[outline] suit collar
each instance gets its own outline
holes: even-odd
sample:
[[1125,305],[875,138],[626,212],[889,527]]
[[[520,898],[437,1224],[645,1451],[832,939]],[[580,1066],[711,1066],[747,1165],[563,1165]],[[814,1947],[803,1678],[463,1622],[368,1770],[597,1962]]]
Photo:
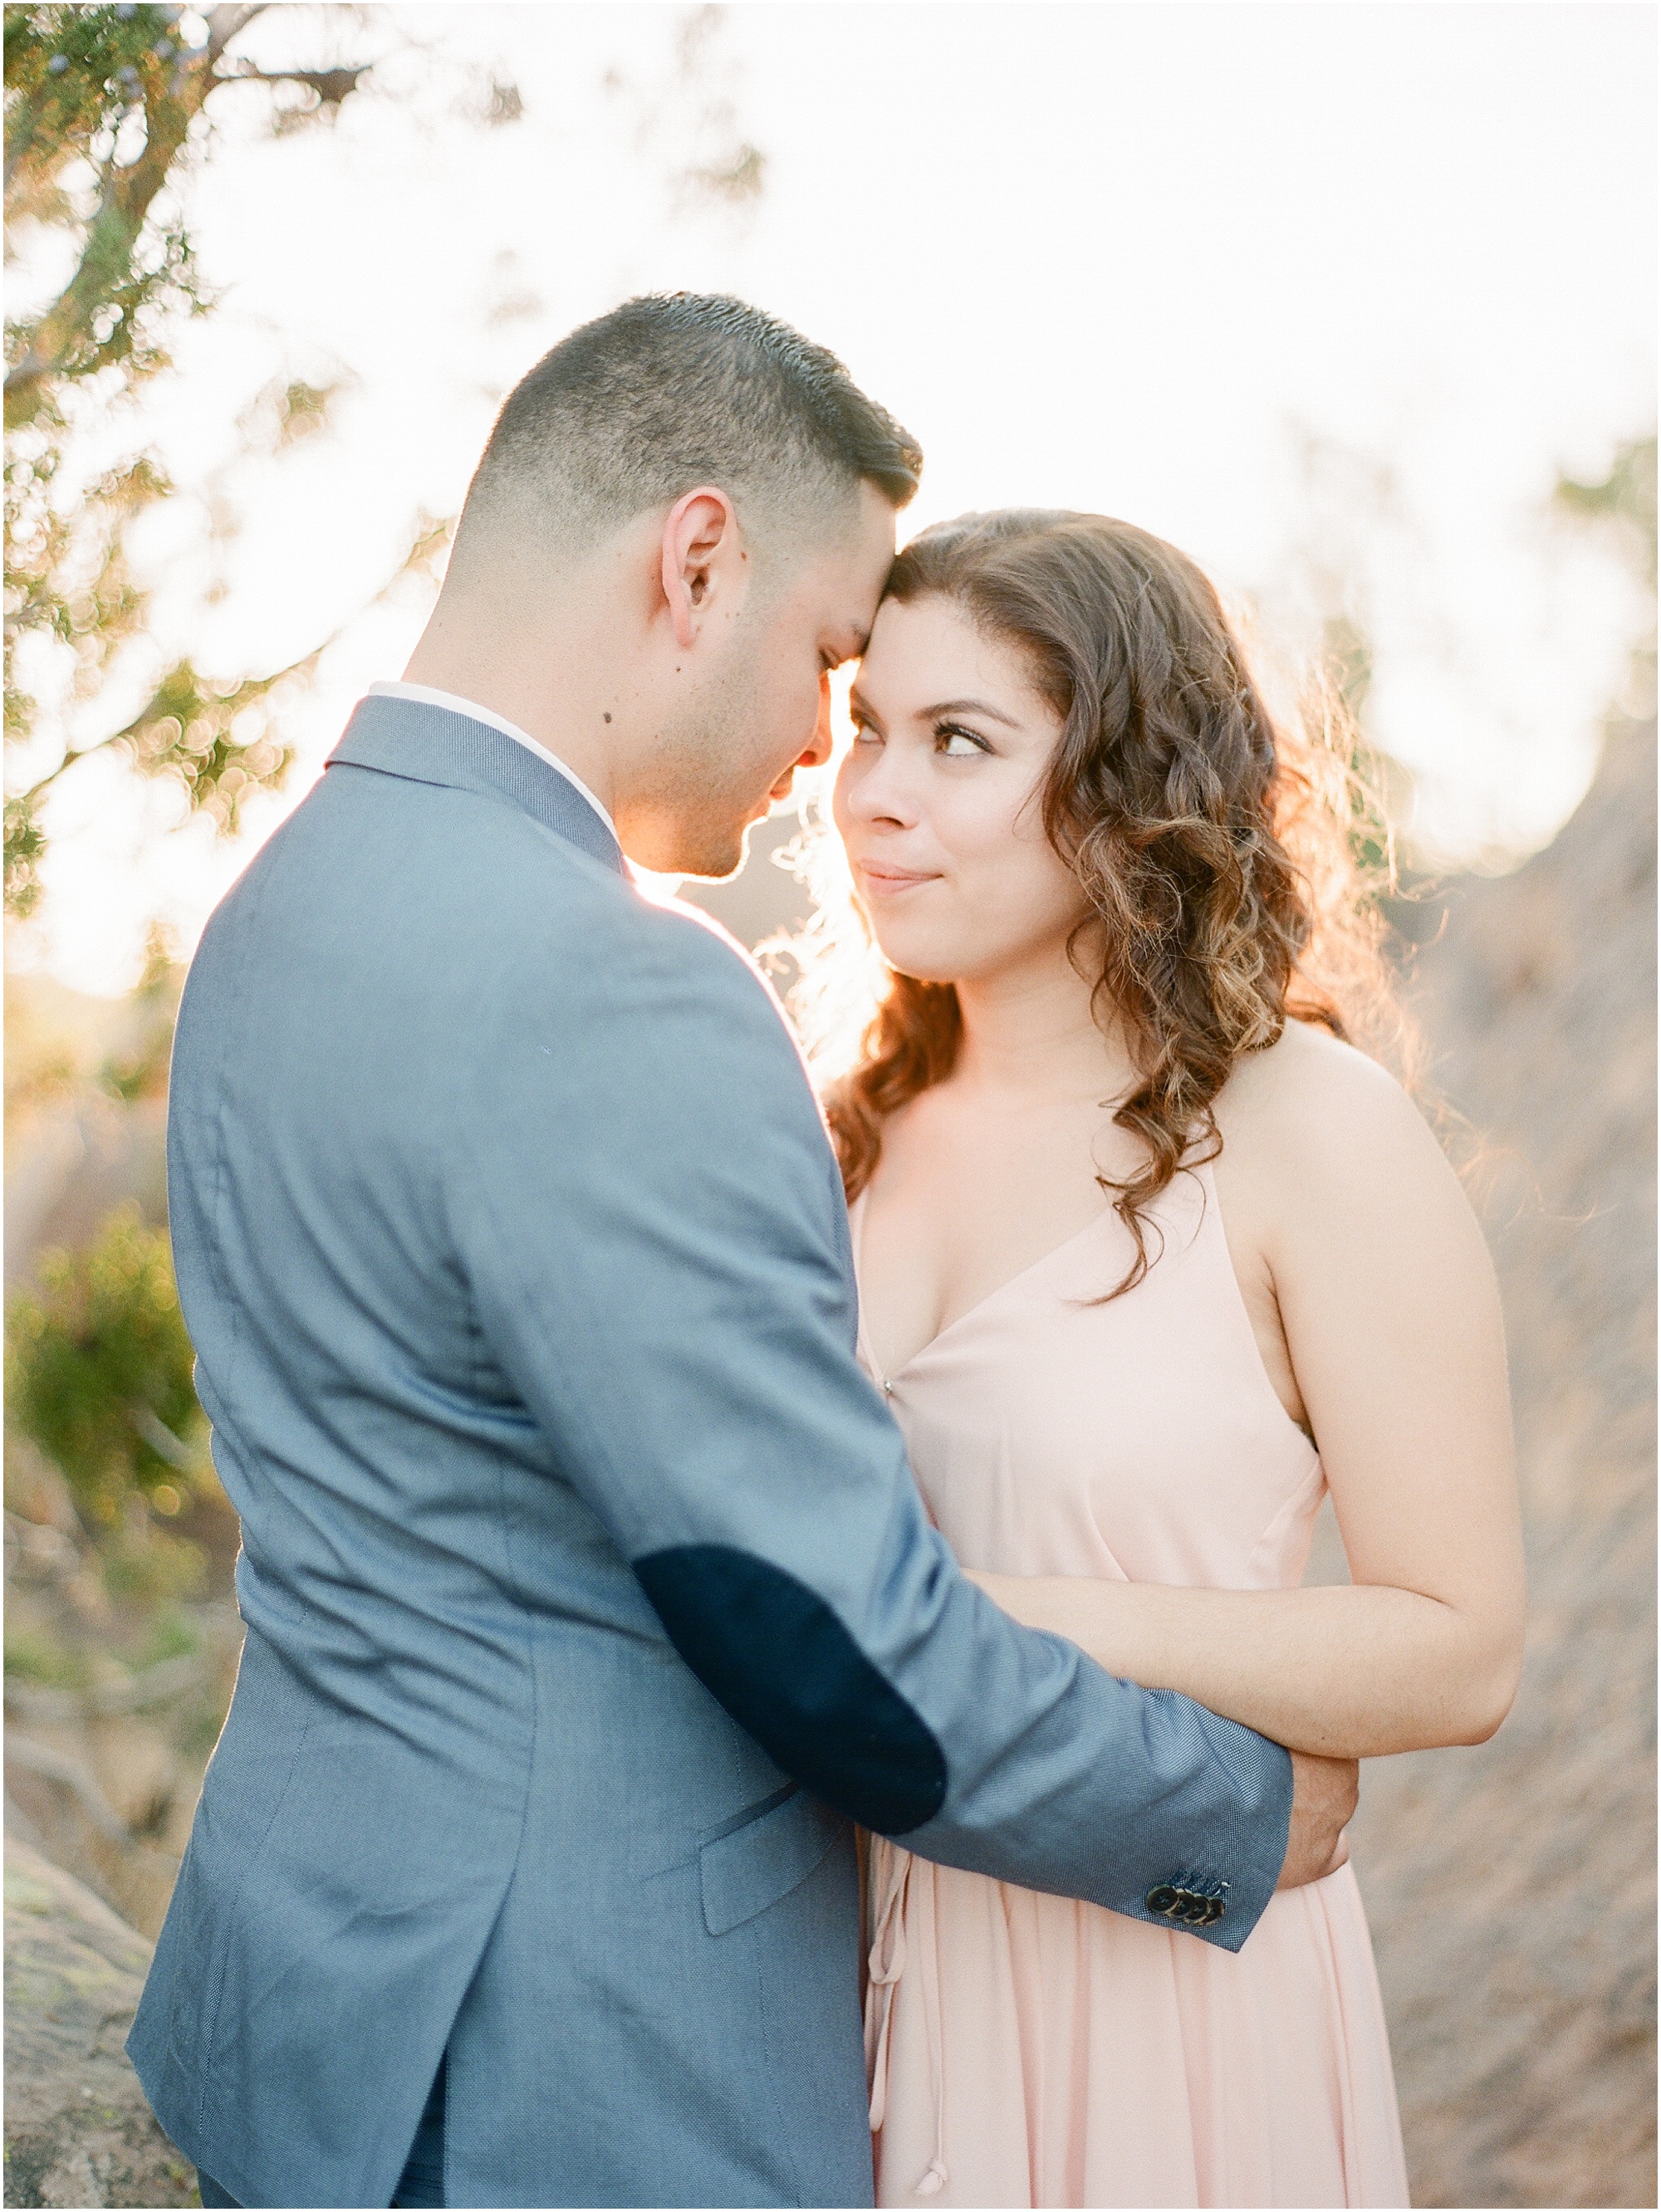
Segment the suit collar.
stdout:
[[627,872],[619,846],[592,805],[561,771],[500,730],[459,711],[402,698],[371,696],[360,702],[329,761],[409,780],[503,798],[616,873]]

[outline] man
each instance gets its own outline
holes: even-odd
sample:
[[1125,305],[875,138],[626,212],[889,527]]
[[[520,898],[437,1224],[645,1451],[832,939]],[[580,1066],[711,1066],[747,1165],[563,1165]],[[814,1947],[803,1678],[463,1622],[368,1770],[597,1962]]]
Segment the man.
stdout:
[[718,877],[739,865],[746,829],[829,744],[826,671],[862,649],[921,457],[827,353],[737,301],[683,296],[634,301],[556,347],[508,399],[473,483],[441,600],[407,674],[360,705],[322,782],[253,862],[209,925],[180,1009],[170,1129],[171,1206],[179,1282],[223,1480],[243,1519],[244,1662],[130,2048],[162,2124],[203,2170],[204,2203],[515,2205],[867,2203],[871,2185],[859,2024],[855,1820],[934,1857],[1242,1943],[1276,1882],[1324,1871],[1349,1808],[1349,1773],[1312,1762],[1287,1853],[1293,1765],[1282,1750],[1180,1699],[1115,1682],[1059,1640],[1021,1632],[968,1585],[920,1510],[895,1427],[853,1359],[854,1299],[841,1185],[802,1068],[764,987],[719,933],[641,898],[623,866]]

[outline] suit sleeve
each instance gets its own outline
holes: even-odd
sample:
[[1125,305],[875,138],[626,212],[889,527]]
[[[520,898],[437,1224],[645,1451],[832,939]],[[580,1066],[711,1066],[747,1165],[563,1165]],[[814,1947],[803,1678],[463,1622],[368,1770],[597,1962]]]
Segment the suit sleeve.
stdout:
[[548,1439],[556,1468],[590,1505],[626,1559],[685,1663],[788,1773],[858,1822],[937,1861],[1101,1905],[1238,1949],[1271,1894],[1287,1847],[1292,1769],[1285,1750],[1178,1696],[1116,1680],[1064,1640],[1018,1626],[965,1580],[922,1511],[896,1425],[854,1357],[855,1306],[845,1212],[832,1155],[800,1060],[768,993],[727,943],[680,916],[639,909],[586,964],[557,945],[517,950],[482,1016],[460,1109],[467,1126],[451,1201],[453,1230],[488,1341]]

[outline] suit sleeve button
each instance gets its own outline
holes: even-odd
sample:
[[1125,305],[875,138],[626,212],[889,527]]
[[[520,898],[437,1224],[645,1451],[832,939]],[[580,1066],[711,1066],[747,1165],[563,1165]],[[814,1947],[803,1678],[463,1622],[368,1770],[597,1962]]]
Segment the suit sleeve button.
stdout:
[[1170,1914],[1180,1901],[1183,1893],[1172,1885],[1166,1883],[1155,1886],[1147,1894],[1145,1900],[1147,1909],[1156,1915],[1164,1916]]

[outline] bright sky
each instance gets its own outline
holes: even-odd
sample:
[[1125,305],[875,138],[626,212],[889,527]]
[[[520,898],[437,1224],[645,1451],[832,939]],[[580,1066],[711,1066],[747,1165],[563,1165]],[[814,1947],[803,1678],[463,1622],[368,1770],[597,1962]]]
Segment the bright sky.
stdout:
[[[1542,842],[1579,797],[1640,610],[1611,560],[1543,517],[1557,470],[1601,474],[1616,441],[1653,428],[1653,12],[1646,6],[1428,0],[979,5],[739,5],[718,12],[689,93],[675,79],[686,8],[484,4],[369,9],[374,47],[420,45],[388,67],[409,98],[353,100],[337,128],[264,141],[226,100],[219,140],[188,202],[203,264],[223,304],[179,345],[179,375],[148,403],[153,435],[187,486],[231,451],[238,411],[271,374],[352,377],[330,437],[240,477],[228,597],[204,613],[188,507],[150,530],[164,639],[214,672],[263,671],[308,650],[375,592],[417,509],[453,513],[501,394],[565,330],[635,290],[678,286],[740,291],[829,343],[922,441],[928,473],[907,526],[970,507],[1049,503],[1117,513],[1176,541],[1293,643],[1306,635],[1313,571],[1340,572],[1378,650],[1372,732],[1417,775],[1416,835],[1433,851],[1488,860]],[[90,761],[64,784],[36,957],[78,988],[113,991],[130,982],[147,919],[162,913],[186,942],[244,857],[192,830],[156,843],[170,801]],[[417,595],[351,627],[289,726],[303,759],[259,834],[306,789],[364,683],[399,671],[424,616]],[[767,158],[764,194],[751,213],[674,205],[672,173],[719,143],[697,112],[724,100]],[[524,119],[490,131],[450,112],[473,72],[516,82]],[[247,43],[264,58],[317,46],[309,9],[284,6]],[[144,696],[141,671],[102,712],[114,727]]]

